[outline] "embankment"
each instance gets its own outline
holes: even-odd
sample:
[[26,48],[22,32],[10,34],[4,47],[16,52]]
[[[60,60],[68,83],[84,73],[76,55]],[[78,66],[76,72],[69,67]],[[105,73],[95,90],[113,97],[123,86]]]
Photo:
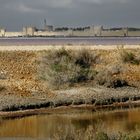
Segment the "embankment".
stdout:
[[[58,65],[54,65],[53,69],[56,75],[51,76],[51,80],[55,80],[52,78],[56,78],[56,83],[59,78],[60,85],[56,90],[50,86],[51,82],[45,78],[46,77],[48,77],[48,68],[54,63],[50,56],[49,63],[51,65],[48,65],[47,59],[48,53],[48,49],[56,48],[59,53],[59,49],[65,48],[62,46],[28,46],[15,46],[17,47],[9,46],[2,46],[0,50],[0,105],[1,115],[6,111],[28,110],[38,108],[47,108],[45,107],[53,108],[62,106],[66,106],[91,105],[95,108],[101,106],[115,106],[118,104],[125,103],[130,106],[134,103],[138,105],[140,98],[140,77],[139,73],[140,69],[140,62],[139,55],[140,53],[139,46],[123,46],[112,48],[114,46],[64,46],[67,48],[63,51],[66,53],[64,58],[62,53],[61,57],[54,59],[53,60],[57,60]],[[88,59],[88,65],[83,65],[83,57],[78,57],[82,55],[81,54],[77,56],[82,49],[83,48],[87,50],[92,54],[89,55],[97,59],[92,62],[86,54],[86,64]],[[78,70],[76,74],[70,71],[70,67],[63,67],[66,66],[71,66],[73,68],[78,66]],[[72,55],[68,56],[67,60],[67,49],[70,50]],[[40,77],[40,74],[44,76],[45,77],[44,78]],[[78,79],[76,79],[75,75],[77,76],[78,72]],[[70,80],[71,76],[75,79]],[[74,61],[77,59],[79,61]],[[55,49],[52,51],[56,51]],[[55,87],[55,83],[53,86]],[[69,60],[71,61],[64,61]]]

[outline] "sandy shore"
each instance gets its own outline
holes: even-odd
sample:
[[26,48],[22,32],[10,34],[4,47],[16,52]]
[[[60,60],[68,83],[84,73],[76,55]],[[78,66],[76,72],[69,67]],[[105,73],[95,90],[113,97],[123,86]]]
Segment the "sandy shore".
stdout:
[[74,50],[85,49],[86,46],[86,49],[93,50],[110,50],[122,48],[127,49],[140,49],[140,45],[122,45],[124,46],[120,45],[90,45],[92,46],[86,45],[75,45],[77,46],[73,45],[39,45],[41,46],[33,45],[34,46],[30,45],[30,46],[27,45],[23,46],[25,45],[19,46],[1,46],[0,44],[0,51],[16,51],[14,50],[19,51],[34,51],[47,50],[58,49],[65,48],[70,50]]

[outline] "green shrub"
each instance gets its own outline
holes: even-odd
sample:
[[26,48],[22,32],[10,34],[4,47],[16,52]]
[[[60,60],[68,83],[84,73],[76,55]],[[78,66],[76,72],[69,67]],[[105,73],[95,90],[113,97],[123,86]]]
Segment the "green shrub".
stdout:
[[138,65],[140,62],[140,61],[136,56],[134,53],[126,51],[127,50],[124,50],[120,53],[121,59],[124,63],[129,63]]
[[119,138],[117,139],[120,140],[140,140],[140,135],[139,131],[133,131],[135,132],[131,132],[128,134],[120,134]]
[[87,50],[83,50],[75,52],[73,51],[65,50],[63,47],[62,49],[45,52],[45,53],[42,58],[41,61],[39,68],[40,77],[48,82],[48,83],[51,87],[60,88],[62,85],[64,89],[64,85],[72,85],[75,83],[85,82],[86,81],[93,80],[95,75],[96,75],[96,72],[92,67],[95,62],[96,64],[96,60],[98,57],[99,56],[95,55]]
[[109,138],[107,134],[103,132],[99,132],[98,134],[97,132],[96,139],[97,140],[109,140]]

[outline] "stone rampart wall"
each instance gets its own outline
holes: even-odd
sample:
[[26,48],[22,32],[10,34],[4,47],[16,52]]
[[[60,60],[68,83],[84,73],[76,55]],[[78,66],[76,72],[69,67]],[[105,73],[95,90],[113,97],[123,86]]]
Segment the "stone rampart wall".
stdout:
[[106,36],[104,37],[115,36],[121,37],[126,36],[140,36],[140,31],[127,31],[127,32],[123,30],[109,31],[111,30],[106,31],[108,30],[103,30],[99,33],[97,33],[93,31],[92,32],[89,28],[89,30],[77,31],[67,30],[69,31],[40,31],[30,32],[32,33],[28,32],[26,35],[24,32],[8,32],[1,30],[0,31],[0,37],[12,37],[27,36]]

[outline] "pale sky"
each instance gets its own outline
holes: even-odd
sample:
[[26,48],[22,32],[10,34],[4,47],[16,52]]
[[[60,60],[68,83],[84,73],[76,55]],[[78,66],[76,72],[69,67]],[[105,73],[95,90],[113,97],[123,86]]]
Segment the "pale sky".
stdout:
[[29,25],[40,27],[38,28],[43,28],[43,20],[45,19],[47,20],[47,24],[51,24],[57,27],[67,26],[72,27],[95,25],[102,25],[106,27],[125,27],[129,26],[134,27],[140,27],[140,0],[0,0],[0,27],[4,27],[8,29],[9,30],[22,30],[23,25],[24,26],[31,26]]

